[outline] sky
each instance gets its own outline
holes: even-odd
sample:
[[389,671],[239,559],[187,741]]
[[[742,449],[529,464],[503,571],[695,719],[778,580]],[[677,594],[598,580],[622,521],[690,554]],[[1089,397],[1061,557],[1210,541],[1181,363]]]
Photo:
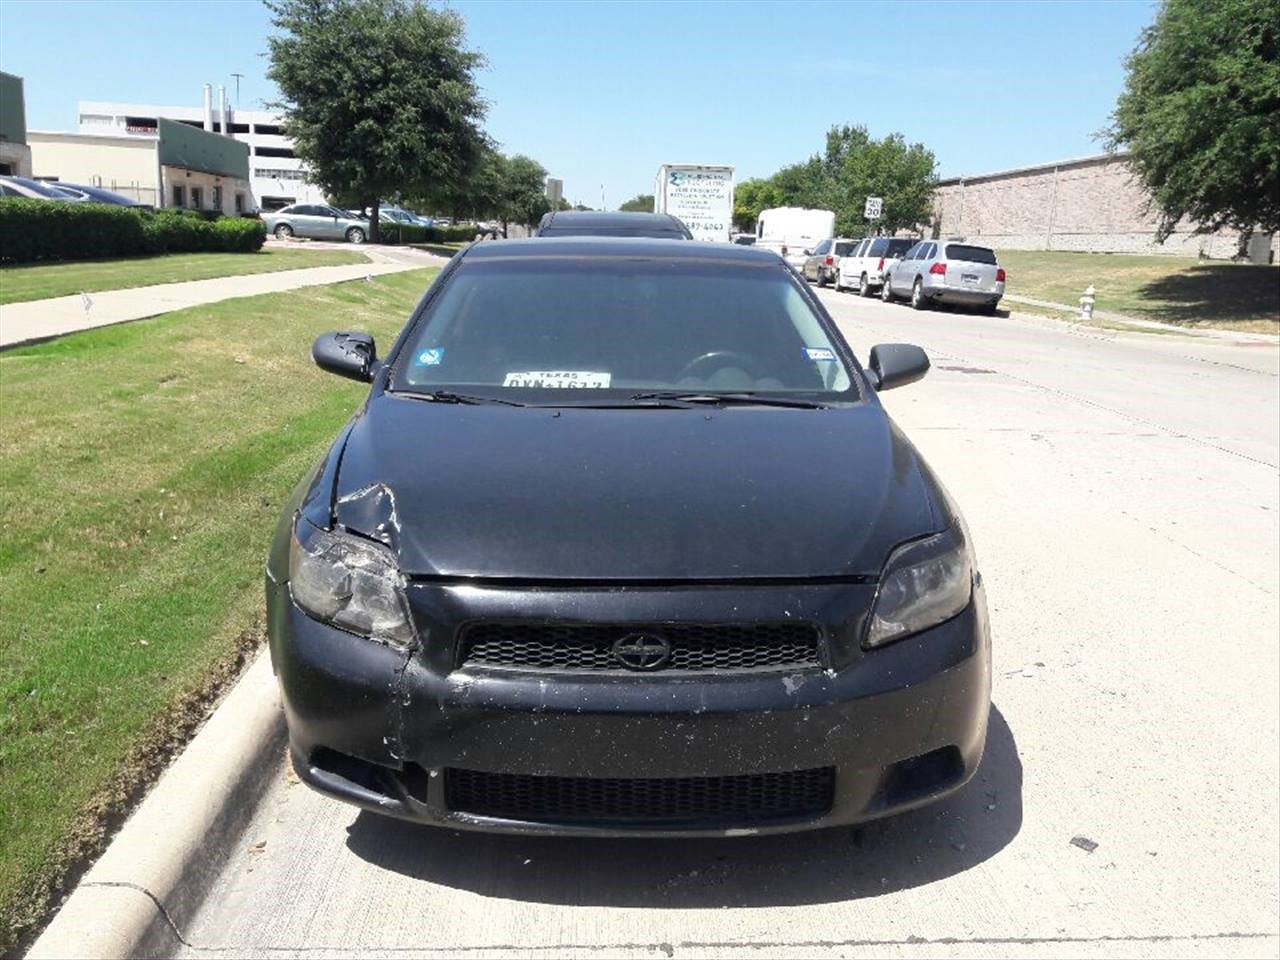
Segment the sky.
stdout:
[[[941,176],[971,174],[1093,154],[1123,82],[1123,61],[1156,11],[1152,0],[861,3],[789,2],[454,2],[448,4],[466,19],[468,44],[488,58],[478,79],[490,108],[484,126],[505,152],[530,154],[561,180],[571,201],[612,208],[638,193],[649,193],[661,163],[728,163],[739,180],[768,174],[822,150],[825,132],[835,124],[865,124],[875,138],[896,132],[935,151]],[[276,95],[265,76],[269,13],[254,0],[0,0],[0,69],[24,77],[28,128],[74,131],[78,99],[200,105],[204,82],[235,87],[234,73],[241,73],[240,106],[256,110]]]

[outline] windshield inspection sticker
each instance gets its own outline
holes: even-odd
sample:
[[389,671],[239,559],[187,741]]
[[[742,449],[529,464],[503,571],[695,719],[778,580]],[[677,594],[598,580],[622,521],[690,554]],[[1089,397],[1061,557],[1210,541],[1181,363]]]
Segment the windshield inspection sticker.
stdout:
[[422,366],[433,366],[441,364],[445,352],[444,348],[435,348],[423,350],[415,357],[415,365]]
[[836,361],[836,356],[834,351],[828,348],[805,348],[804,352],[807,358],[812,361]]
[[611,381],[611,374],[607,372],[569,371],[518,371],[506,373],[503,386],[514,387],[573,389],[594,388],[609,388]]

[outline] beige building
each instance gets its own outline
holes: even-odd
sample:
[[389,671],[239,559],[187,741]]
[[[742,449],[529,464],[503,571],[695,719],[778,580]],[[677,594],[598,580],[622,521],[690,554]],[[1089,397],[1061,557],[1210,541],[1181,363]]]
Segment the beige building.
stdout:
[[[1129,168],[1122,153],[1101,155],[940,181],[935,199],[934,237],[961,237],[998,248],[1181,255],[1226,260],[1236,255],[1239,235],[1229,230],[1203,236],[1194,233],[1194,224],[1184,223],[1161,245],[1154,241],[1158,215],[1145,209],[1148,195]],[[1254,236],[1248,256],[1257,263],[1275,259],[1275,239],[1269,235]]]
[[31,151],[33,175],[37,178],[103,187],[156,207],[180,207],[220,212],[229,216],[256,211],[249,181],[248,146],[233,139],[161,118],[153,136],[130,136],[28,131],[27,138]]

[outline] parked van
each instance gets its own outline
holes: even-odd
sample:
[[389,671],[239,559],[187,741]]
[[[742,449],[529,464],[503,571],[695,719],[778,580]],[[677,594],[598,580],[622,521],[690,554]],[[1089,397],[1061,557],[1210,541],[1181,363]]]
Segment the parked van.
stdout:
[[756,247],[775,251],[797,270],[802,270],[805,261],[815,247],[822,241],[835,238],[835,216],[834,211],[792,207],[764,209],[758,217],[756,225]]

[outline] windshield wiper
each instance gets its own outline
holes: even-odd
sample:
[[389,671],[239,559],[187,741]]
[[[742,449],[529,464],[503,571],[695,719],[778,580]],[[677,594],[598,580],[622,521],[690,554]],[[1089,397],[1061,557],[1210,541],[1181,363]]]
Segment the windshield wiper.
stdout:
[[438,390],[429,392],[396,391],[394,395],[431,402],[472,405],[481,404],[493,404],[523,407],[527,404],[512,400],[490,396],[463,394],[445,390]]
[[724,393],[668,391],[654,391],[632,394],[631,400],[662,400],[718,406],[737,405],[753,405],[809,409],[825,409],[827,405],[815,400],[749,392],[728,392]]

